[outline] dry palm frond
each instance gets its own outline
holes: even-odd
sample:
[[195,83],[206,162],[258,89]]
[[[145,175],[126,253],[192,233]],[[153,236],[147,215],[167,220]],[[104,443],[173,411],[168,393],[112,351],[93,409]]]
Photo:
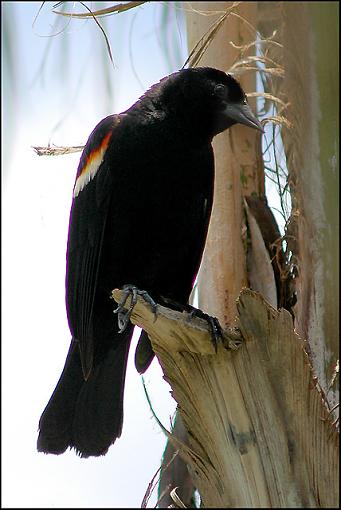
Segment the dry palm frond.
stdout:
[[276,116],[267,116],[265,120],[264,118],[264,123],[271,122],[278,125],[283,126],[283,125],[289,129],[292,128],[292,124],[291,123],[288,119],[284,117],[279,115],[274,115]]
[[240,3],[241,2],[234,2],[230,8],[229,8],[214,22],[212,24],[208,30],[201,38],[194,47],[190,53],[186,61],[183,66],[183,68],[188,64],[190,68],[197,65],[203,56],[209,46],[212,42],[227,18]]
[[241,54],[245,53],[248,50],[253,47],[257,45],[267,45],[265,44],[273,45],[277,46],[281,48],[283,47],[283,45],[277,41],[272,40],[276,35],[277,31],[275,30],[272,35],[266,38],[264,38],[260,37],[255,40],[250,42],[250,43],[243,45],[237,45],[232,41],[230,41],[231,46],[236,49],[241,51]]
[[267,74],[275,76],[282,77],[284,76],[284,72],[282,68],[262,68],[255,66],[249,65],[245,62],[241,61],[240,62],[233,65],[228,71],[236,75],[240,75],[246,72],[247,71],[258,71],[258,72]]
[[[85,9],[87,9],[88,13],[83,13],[84,15],[80,17],[92,17],[98,26],[102,33],[105,40],[106,45],[110,60],[114,66],[114,63],[111,50],[110,43],[105,31],[102,26],[99,22],[97,18],[96,13],[91,10],[84,2],[80,2],[80,4],[84,6]],[[52,11],[56,14],[58,14],[62,16],[66,16],[70,18],[79,18],[80,16],[73,13],[65,13],[61,11]]]
[[[158,483],[159,483],[160,474],[161,468],[162,470],[162,465],[160,465],[160,466],[157,470],[152,479],[149,483],[141,504],[141,508],[147,508],[147,505],[150,498]],[[176,450],[171,459],[166,466],[165,469],[169,467],[179,452],[180,451]],[[161,494],[159,499],[163,498],[163,494]]]
[[288,104],[289,103],[286,103],[277,97],[272,94],[263,92],[250,92],[252,93],[247,93],[247,97],[249,98],[252,97],[258,97],[266,99],[278,104],[282,106],[283,109],[287,108]]
[[177,488],[178,490],[178,487],[176,487],[170,492],[170,496],[176,505],[176,507],[181,508],[187,508],[186,506],[178,495],[176,491]]
[[[59,11],[51,11],[62,16],[64,16],[81,19],[95,16],[97,17],[101,17],[127,11],[140,5],[146,3],[145,1],[132,1],[124,4],[120,3],[109,7],[104,9],[102,9],[95,11],[90,11],[85,13],[67,13]],[[54,6],[61,5],[59,4],[63,2],[60,2]]]

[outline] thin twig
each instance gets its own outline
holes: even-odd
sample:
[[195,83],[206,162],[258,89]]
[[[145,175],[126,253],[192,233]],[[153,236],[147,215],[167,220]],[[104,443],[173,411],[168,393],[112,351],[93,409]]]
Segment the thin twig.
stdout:
[[[104,37],[109,55],[109,57],[114,67],[114,63],[113,59],[110,45],[109,40],[105,32],[105,31],[99,22],[96,16],[96,12],[93,12],[84,2],[80,2],[80,4],[84,6],[83,7],[89,11],[89,14],[85,13],[82,14],[87,14],[86,18],[92,16],[94,20],[100,29]],[[60,11],[51,11],[56,14],[73,18],[79,18],[80,16],[76,14],[72,13],[64,13]],[[80,17],[84,17],[86,16],[82,16]]]
[[84,146],[71,146],[67,147],[59,146],[50,147],[52,146],[42,147],[36,146],[32,146],[32,147],[38,156],[57,156],[74,153],[82,151],[84,148]]

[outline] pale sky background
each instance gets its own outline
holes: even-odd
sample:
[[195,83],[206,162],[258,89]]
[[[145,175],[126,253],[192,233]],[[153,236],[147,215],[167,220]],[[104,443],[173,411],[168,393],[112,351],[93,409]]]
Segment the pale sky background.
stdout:
[[[122,111],[135,102],[145,89],[182,65],[187,56],[186,36],[180,11],[173,5],[169,12],[171,23],[163,29],[163,3],[152,2],[132,11],[105,18],[105,26],[110,40],[115,66],[109,65],[102,34],[93,21],[72,20],[70,25],[64,18],[55,33],[65,28],[63,32],[51,38],[46,37],[57,17],[51,13],[53,3],[48,1],[33,29],[32,24],[41,4],[31,2],[2,2],[3,43],[2,74],[2,186],[2,451],[2,508],[107,507],[140,507],[145,492],[160,463],[166,440],[152,416],[145,398],[141,380],[132,363],[136,341],[132,345],[126,382],[123,433],[105,457],[81,459],[71,450],[60,456],[45,455],[36,451],[38,420],[54,389],[63,368],[70,341],[65,308],[65,257],[69,216],[74,181],[80,154],[56,157],[37,157],[30,146],[61,145],[83,145],[98,121],[109,114]],[[175,405],[158,364],[155,359],[144,377],[155,409],[164,425],[168,428]],[[12,54],[9,61],[5,59],[4,43]],[[163,51],[162,43],[169,45],[169,56]],[[156,493],[148,506],[156,504]],[[10,28],[11,40],[4,28]],[[108,95],[108,82],[113,90]]]
[[[47,2],[33,27],[33,22],[41,4],[32,2],[2,2],[2,279],[2,508],[60,508],[71,507],[124,508],[139,507],[149,483],[159,467],[166,439],[153,418],[144,394],[141,378],[134,369],[133,358],[136,341],[132,344],[126,380],[123,433],[105,457],[81,459],[71,450],[60,456],[45,455],[36,451],[38,421],[54,389],[63,368],[70,341],[65,308],[65,256],[72,191],[80,154],[56,157],[37,157],[31,147],[49,145],[83,145],[96,124],[107,115],[125,110],[151,85],[182,66],[187,56],[187,42],[182,12],[174,2],[150,2],[132,11],[101,19],[110,40],[115,66],[109,63],[102,34],[92,19],[85,21],[60,19],[60,26],[52,28],[57,18],[51,11],[55,2]],[[144,377],[155,411],[168,430],[175,405],[158,363],[155,359]],[[153,507],[157,500],[155,492],[148,506]],[[113,2],[97,2],[97,9]],[[74,3],[68,2],[68,11]],[[165,5],[169,6],[167,19]]]

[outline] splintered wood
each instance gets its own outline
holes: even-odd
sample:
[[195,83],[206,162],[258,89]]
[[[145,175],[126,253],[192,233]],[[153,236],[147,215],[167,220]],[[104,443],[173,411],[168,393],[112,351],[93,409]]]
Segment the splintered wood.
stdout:
[[[188,433],[189,447],[176,444],[189,465],[195,485],[198,489],[205,507],[232,508],[301,508],[336,507],[338,503],[338,450],[339,434],[332,420],[327,401],[315,377],[303,342],[294,331],[291,315],[285,310],[275,310],[257,293],[245,288],[241,293],[237,303],[239,330],[226,330],[216,352],[209,326],[205,320],[158,306],[156,317],[150,306],[140,296],[131,317],[133,323],[143,328],[148,334],[163,370],[165,379],[170,383]],[[120,298],[121,291],[115,289],[113,296],[117,302]]]

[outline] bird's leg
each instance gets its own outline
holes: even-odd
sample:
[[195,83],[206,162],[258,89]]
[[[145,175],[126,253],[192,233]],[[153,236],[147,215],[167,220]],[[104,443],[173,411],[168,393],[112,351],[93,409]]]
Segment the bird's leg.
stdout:
[[206,320],[211,330],[211,337],[216,353],[217,351],[218,340],[222,340],[223,336],[222,328],[217,318],[210,315],[206,313],[201,310],[190,305],[187,306],[190,308],[190,317],[197,317]]
[[184,312],[182,311],[187,311],[190,315],[190,317],[196,317],[204,319],[208,324],[211,330],[212,336],[212,340],[216,353],[218,341],[223,338],[223,334],[221,326],[217,318],[210,315],[204,312],[200,309],[193,307],[192,305],[186,304],[185,305],[168,298],[163,297],[162,300],[165,305],[166,306],[174,310]]
[[[122,297],[117,307],[113,312],[118,314],[118,319],[119,333],[122,333],[126,328],[130,320],[131,315],[134,308],[137,302],[137,296],[139,295],[143,297],[147,303],[151,305],[152,308],[155,315],[157,310],[157,305],[148,293],[147,291],[138,289],[135,285],[128,284],[123,287]],[[131,302],[129,308],[125,310],[125,304],[129,296],[131,296]]]

